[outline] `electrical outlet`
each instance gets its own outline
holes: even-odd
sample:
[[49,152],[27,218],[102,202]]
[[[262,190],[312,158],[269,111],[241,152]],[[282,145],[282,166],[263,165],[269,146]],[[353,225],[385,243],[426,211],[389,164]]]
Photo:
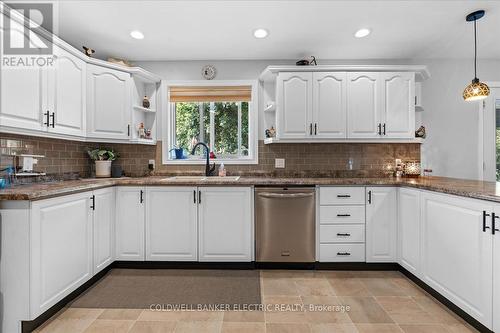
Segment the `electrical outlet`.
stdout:
[[154,170],[155,168],[155,160],[149,160],[148,164],[148,168],[151,170]]
[[281,158],[276,158],[275,161],[275,168],[285,168],[285,159]]

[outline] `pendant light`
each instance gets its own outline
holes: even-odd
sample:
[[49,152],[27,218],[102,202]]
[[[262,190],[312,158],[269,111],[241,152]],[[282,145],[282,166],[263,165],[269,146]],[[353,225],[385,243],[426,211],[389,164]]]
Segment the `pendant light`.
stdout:
[[477,78],[477,42],[476,21],[483,17],[486,11],[483,10],[479,10],[466,15],[466,22],[474,22],[474,78],[471,83],[465,89],[463,93],[463,97],[465,101],[475,101],[484,99],[489,96],[490,90],[488,86]]

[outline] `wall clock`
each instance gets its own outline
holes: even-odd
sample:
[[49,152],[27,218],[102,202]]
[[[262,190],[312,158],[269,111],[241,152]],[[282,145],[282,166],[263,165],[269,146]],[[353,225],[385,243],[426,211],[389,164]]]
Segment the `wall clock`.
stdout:
[[204,79],[210,80],[214,79],[216,75],[216,68],[212,65],[207,65],[202,68],[202,75]]

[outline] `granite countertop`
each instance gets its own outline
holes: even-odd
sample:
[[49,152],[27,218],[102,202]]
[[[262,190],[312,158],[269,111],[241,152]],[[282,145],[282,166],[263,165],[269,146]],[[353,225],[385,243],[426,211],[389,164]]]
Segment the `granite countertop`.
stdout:
[[93,190],[117,185],[140,186],[209,186],[213,185],[234,186],[248,186],[253,185],[257,186],[294,185],[328,185],[347,186],[352,185],[365,186],[397,186],[415,188],[497,202],[500,202],[500,186],[493,182],[488,182],[439,177],[399,178],[390,177],[382,178],[292,178],[270,177],[242,177],[235,181],[215,177],[208,180],[184,179],[173,179],[167,176],[154,176],[150,177],[107,179],[85,179],[13,186],[7,189],[0,190],[0,201],[11,200],[39,200],[57,196]]

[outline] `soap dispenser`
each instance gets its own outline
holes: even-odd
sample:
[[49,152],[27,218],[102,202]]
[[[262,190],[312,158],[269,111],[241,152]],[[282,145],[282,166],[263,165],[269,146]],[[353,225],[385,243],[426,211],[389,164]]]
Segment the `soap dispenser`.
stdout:
[[225,177],[226,175],[226,170],[223,163],[221,163],[218,170],[218,176],[221,177]]

